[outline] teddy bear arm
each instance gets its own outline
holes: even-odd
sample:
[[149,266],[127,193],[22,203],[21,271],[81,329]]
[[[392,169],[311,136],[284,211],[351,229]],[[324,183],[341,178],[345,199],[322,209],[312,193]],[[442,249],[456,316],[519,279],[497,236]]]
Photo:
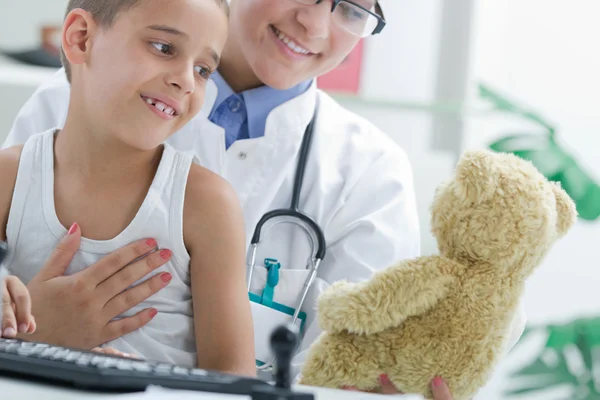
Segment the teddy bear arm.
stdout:
[[380,317],[378,323],[373,326],[373,331],[378,332],[391,327],[400,325],[406,318],[422,314],[437,304],[447,294],[448,290],[456,281],[453,262],[438,256],[431,256],[403,262],[378,274],[369,287],[371,291],[368,297],[375,306],[368,311]]
[[421,314],[432,307],[446,295],[448,289],[456,279],[447,263],[452,262],[437,256],[405,261],[377,273],[370,281],[353,284],[342,282],[336,283],[323,294],[319,302],[319,323],[324,330],[332,333],[345,331],[360,334],[373,334],[400,324],[408,317]]

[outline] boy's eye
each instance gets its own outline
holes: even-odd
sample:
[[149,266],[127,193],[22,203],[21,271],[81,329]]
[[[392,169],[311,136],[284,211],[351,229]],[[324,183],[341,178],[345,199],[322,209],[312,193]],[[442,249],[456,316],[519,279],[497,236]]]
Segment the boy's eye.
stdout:
[[152,43],[151,43],[153,47],[155,47],[157,50],[166,55],[168,55],[172,54],[172,46],[168,44],[156,42]]
[[197,73],[202,77],[206,79],[208,79],[212,73],[212,72],[209,68],[201,66],[195,66],[194,68],[196,73]]

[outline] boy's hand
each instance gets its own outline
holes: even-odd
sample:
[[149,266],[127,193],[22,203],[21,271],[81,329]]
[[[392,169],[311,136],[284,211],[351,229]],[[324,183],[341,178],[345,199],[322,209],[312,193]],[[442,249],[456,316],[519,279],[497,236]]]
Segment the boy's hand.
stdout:
[[121,352],[121,351],[111,348],[105,348],[97,347],[92,349],[93,352],[95,352],[108,355],[112,355],[129,358],[136,359],[140,359],[141,361],[141,358],[135,355],[130,354]]
[[130,317],[114,319],[168,285],[171,275],[165,272],[158,274],[133,287],[134,283],[169,261],[172,253],[167,250],[155,251],[158,245],[152,240],[140,240],[116,251],[83,270],[67,276],[65,273],[80,245],[81,231],[77,224],[73,224],[67,235],[63,237],[43,268],[31,280],[27,285],[32,299],[32,309],[39,325],[35,333],[28,340],[56,345],[89,350],[129,333],[147,324],[157,313],[157,309],[147,308]]
[[33,316],[31,313],[31,301],[28,289],[16,276],[9,276],[1,280],[0,285],[2,297],[2,319],[0,327],[0,337],[11,338],[15,338],[18,332],[24,334],[30,334],[34,332],[36,328],[36,324]]

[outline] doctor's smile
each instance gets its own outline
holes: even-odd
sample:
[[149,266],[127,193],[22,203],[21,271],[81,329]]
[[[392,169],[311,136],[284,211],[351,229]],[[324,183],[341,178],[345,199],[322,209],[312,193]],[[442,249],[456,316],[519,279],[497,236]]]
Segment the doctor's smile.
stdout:
[[296,60],[302,60],[310,56],[317,55],[304,47],[300,45],[298,41],[294,39],[280,31],[272,25],[270,27],[275,37],[273,39],[275,40],[282,51],[285,54],[289,57]]

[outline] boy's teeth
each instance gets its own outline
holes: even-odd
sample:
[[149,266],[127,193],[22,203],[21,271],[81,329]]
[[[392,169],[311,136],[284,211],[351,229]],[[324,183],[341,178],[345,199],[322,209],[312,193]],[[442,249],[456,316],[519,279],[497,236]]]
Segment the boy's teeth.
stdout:
[[155,105],[156,108],[159,109],[159,110],[164,112],[167,107],[166,105],[160,102],[157,102]]
[[176,111],[172,108],[157,100],[150,98],[145,97],[145,101],[149,104],[152,105],[161,111],[168,115],[174,115]]
[[297,53],[306,55],[310,53],[309,51],[301,47],[295,43],[281,32],[275,28],[274,29],[274,30],[279,39],[286,44],[288,48]]

